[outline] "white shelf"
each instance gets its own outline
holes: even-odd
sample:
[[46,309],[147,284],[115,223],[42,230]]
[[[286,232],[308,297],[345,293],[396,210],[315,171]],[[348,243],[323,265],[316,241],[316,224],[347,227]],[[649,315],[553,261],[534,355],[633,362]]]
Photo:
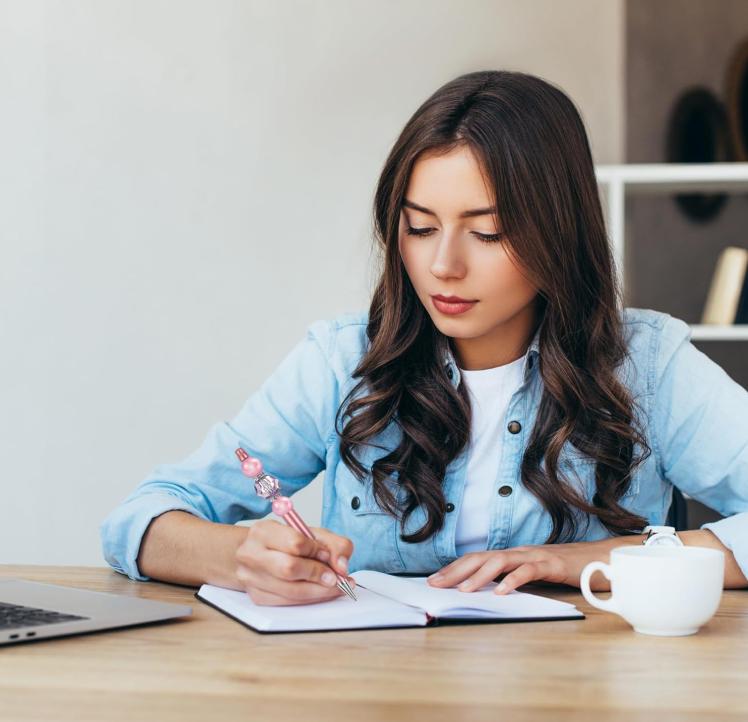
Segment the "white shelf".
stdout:
[[642,164],[602,165],[596,167],[597,182],[609,184],[619,182],[625,184],[626,188],[639,193],[653,193],[692,192],[702,190],[712,192],[723,190],[728,191],[742,191],[748,193],[748,162],[742,163],[688,164]]
[[[628,194],[671,194],[675,192],[735,192],[748,194],[748,162],[735,163],[693,164],[629,164],[596,166],[595,171],[598,184],[605,187],[606,193],[608,234],[611,240],[616,270],[622,288],[625,288],[624,264],[625,252],[625,203]],[[692,340],[748,340],[748,326],[712,326],[692,324]]]

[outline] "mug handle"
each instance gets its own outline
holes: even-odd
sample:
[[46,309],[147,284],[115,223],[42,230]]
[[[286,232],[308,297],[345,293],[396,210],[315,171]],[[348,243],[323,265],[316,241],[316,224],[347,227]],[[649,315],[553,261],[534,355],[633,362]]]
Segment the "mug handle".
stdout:
[[621,614],[613,598],[605,600],[596,597],[590,588],[590,578],[595,571],[600,571],[608,580],[612,580],[613,571],[611,565],[598,561],[594,561],[589,563],[584,567],[580,577],[580,589],[585,599],[593,606],[602,610],[618,614]]

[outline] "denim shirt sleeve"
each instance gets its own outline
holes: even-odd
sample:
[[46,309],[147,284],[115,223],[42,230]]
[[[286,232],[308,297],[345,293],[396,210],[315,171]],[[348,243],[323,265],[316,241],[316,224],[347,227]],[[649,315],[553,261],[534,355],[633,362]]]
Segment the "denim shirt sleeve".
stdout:
[[691,328],[680,319],[669,317],[663,327],[651,374],[654,385],[653,442],[661,476],[690,496],[717,511],[727,518],[703,524],[701,528],[710,529],[733,554],[743,574],[748,578],[748,392],[728,375],[724,370],[690,342]]
[[312,481],[325,466],[326,443],[333,432],[338,392],[337,380],[329,362],[334,337],[331,321],[317,321],[308,326],[305,337],[290,351],[267,380],[247,400],[233,420],[216,422],[209,430],[201,445],[182,461],[157,465],[132,493],[103,520],[100,530],[104,558],[115,570],[141,582],[148,579],[136,566],[143,533],[154,518],[170,510],[183,510],[213,522],[232,524],[240,520],[261,518],[269,513],[272,504],[257,495],[251,482],[241,471],[235,450],[240,444],[249,454],[261,458],[265,470],[283,480],[283,494],[291,495]]

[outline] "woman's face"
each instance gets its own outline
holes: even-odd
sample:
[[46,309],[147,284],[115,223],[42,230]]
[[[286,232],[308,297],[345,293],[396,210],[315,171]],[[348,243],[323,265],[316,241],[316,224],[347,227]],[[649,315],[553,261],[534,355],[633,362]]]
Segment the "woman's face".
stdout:
[[[404,265],[419,298],[437,328],[454,341],[460,366],[467,369],[489,368],[511,362],[523,355],[530,341],[536,319],[534,301],[538,289],[523,275],[518,261],[510,257],[502,233],[501,223],[494,213],[484,211],[494,205],[475,156],[469,148],[462,146],[445,155],[424,155],[416,161],[410,177],[400,218],[399,249]],[[456,296],[473,302],[463,313],[450,314],[448,310],[459,308],[454,305],[445,306],[432,296]],[[476,210],[483,212],[466,214]]]

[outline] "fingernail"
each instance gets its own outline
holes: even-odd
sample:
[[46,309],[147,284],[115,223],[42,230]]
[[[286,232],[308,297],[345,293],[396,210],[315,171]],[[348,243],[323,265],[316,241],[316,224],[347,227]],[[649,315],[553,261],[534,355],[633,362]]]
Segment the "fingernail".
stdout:
[[343,556],[342,556],[338,558],[338,564],[340,568],[344,574],[347,574],[348,570],[348,558]]
[[319,551],[317,556],[320,561],[328,561],[330,558],[330,552],[326,550],[323,549]]
[[459,589],[463,591],[467,591],[471,588],[472,584],[468,581],[463,581],[458,585],[458,589]]
[[500,594],[506,592],[507,590],[507,586],[504,582],[500,582],[496,588],[496,592]]
[[433,580],[437,581],[443,578],[444,575],[438,572],[436,572],[428,577],[429,580]]
[[334,585],[336,582],[336,576],[331,572],[323,572],[321,579],[324,584],[330,586]]

